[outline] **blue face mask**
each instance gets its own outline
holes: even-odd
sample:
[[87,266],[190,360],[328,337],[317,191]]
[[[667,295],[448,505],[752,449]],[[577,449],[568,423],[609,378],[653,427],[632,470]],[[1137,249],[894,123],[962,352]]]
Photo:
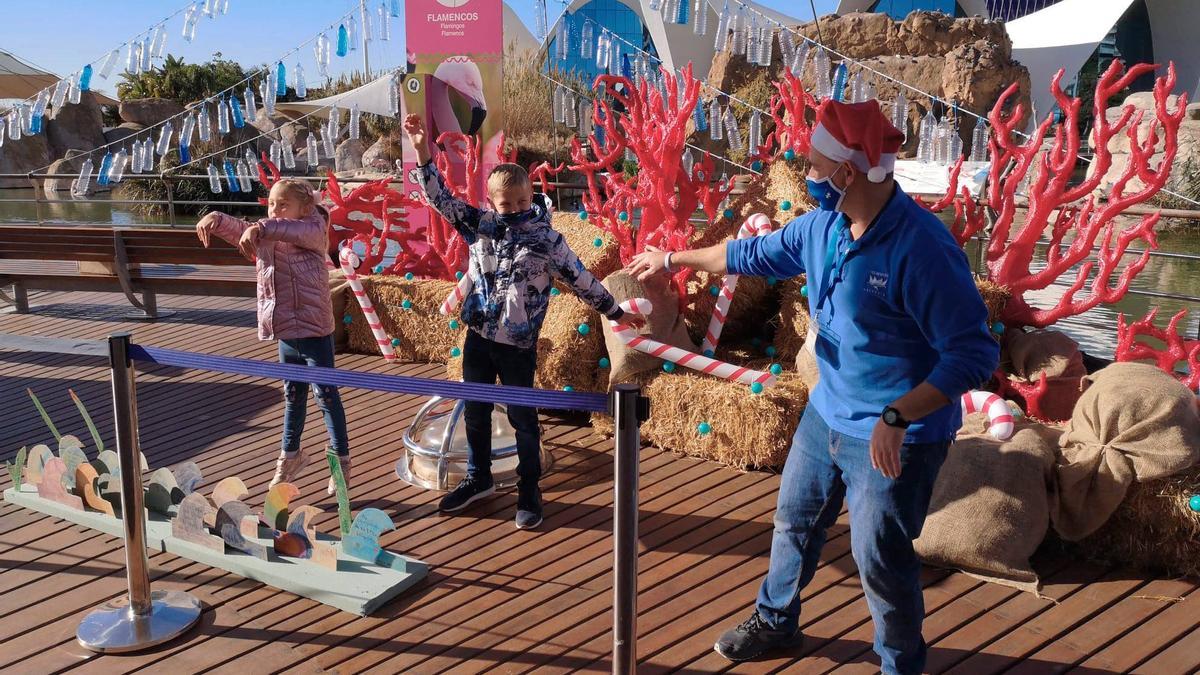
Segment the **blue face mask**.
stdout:
[[511,226],[520,225],[533,217],[534,213],[532,208],[527,210],[503,214],[498,214],[500,221],[506,225]]
[[828,211],[839,211],[845,197],[845,191],[833,184],[832,179],[841,169],[843,165],[828,176],[817,179],[806,178],[806,185],[809,193],[813,198],[820,209]]

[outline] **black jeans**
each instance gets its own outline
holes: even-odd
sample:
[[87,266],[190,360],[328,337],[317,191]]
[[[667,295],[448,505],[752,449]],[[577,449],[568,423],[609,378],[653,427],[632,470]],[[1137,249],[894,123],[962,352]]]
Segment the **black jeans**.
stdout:
[[[502,385],[529,387],[533,385],[536,362],[536,348],[524,349],[492,341],[469,329],[463,352],[463,377],[466,382],[495,384],[497,377]],[[541,474],[540,439],[537,410],[531,407],[508,405],[507,417],[515,432],[519,463],[518,467],[519,487],[525,489],[536,487]],[[468,472],[474,478],[490,479],[493,404],[467,401],[464,408],[467,441],[469,449]]]

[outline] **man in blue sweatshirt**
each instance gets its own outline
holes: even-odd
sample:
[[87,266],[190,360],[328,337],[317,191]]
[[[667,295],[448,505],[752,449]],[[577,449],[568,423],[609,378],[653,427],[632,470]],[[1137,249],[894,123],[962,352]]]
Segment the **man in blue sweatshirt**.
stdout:
[[770,235],[740,240],[692,251],[642,253],[629,266],[641,278],[680,266],[711,272],[784,278],[805,273],[820,378],[794,436],[781,480],[769,566],[751,618],[720,636],[714,649],[733,661],[747,660],[773,649],[800,646],[801,592],[814,576],[828,527],[835,522],[844,500],[849,504],[852,551],[875,627],[875,647],[885,673],[921,673],[927,649],[921,633],[924,610],[918,560],[911,543],[920,534],[937,474],[961,422],[959,397],[985,382],[998,364],[999,348],[986,327],[987,314],[964,253],[945,226],[900,189],[891,173],[902,136],[883,116],[876,101],[853,104],[826,101],[820,108],[809,157],[808,190],[820,206]]

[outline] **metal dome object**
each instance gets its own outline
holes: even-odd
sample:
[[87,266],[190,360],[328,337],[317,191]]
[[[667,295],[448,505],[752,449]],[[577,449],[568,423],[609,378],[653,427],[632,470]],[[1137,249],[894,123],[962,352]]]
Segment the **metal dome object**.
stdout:
[[[468,455],[465,424],[463,417],[465,401],[434,396],[422,407],[403,436],[404,456],[396,463],[395,472],[400,479],[417,487],[446,491],[453,488],[466,475]],[[517,468],[518,460],[515,433],[508,420],[506,406],[496,403],[492,415],[492,475],[496,487],[510,487],[518,482]],[[543,473],[553,465],[553,456],[543,448],[541,461]]]

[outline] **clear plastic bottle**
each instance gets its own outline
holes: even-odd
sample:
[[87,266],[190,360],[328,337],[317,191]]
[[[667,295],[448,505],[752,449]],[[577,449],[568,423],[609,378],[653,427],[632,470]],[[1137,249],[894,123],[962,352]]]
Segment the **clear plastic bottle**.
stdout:
[[272,164],[277,167],[281,166],[282,154],[282,142],[277,140],[276,140],[271,143],[269,150],[269,159]]
[[555,123],[563,123],[565,116],[563,111],[564,101],[564,90],[562,86],[556,86],[553,91],[552,96],[552,116]]
[[581,137],[586,137],[592,134],[594,124],[592,115],[593,111],[592,102],[585,98],[581,97],[579,101],[578,117],[579,119],[579,133]]
[[72,104],[79,104],[81,100],[81,91],[79,87],[79,73],[75,73],[70,76],[69,81],[70,86],[68,96],[68,102]]
[[210,142],[212,135],[211,119],[208,110],[210,101],[206,100],[200,104],[197,119],[197,127],[199,140],[202,142]]
[[140,43],[139,50],[140,64],[139,68],[141,73],[151,70],[152,50],[151,37],[147,36]]
[[352,14],[348,19],[346,23],[349,38],[348,42],[349,46],[349,51],[353,52],[357,50],[360,37],[357,19]]
[[759,57],[759,48],[758,41],[761,33],[759,29],[757,14],[749,15],[742,15],[750,21],[744,27],[745,39],[744,52],[747,62],[751,64],[757,64]]
[[167,38],[167,33],[165,25],[159,25],[156,30],[153,41],[152,56],[155,58],[165,58],[165,49]]
[[380,41],[390,41],[391,36],[390,27],[390,20],[387,9],[383,3],[381,2],[377,9],[377,16],[376,20],[378,25],[379,37]]
[[681,166],[685,179],[690,179],[692,176],[694,164],[694,158],[691,149],[685,147],[681,160]]
[[322,135],[323,150],[326,157],[331,159],[335,157],[335,153],[336,149],[335,144],[336,137],[335,137],[328,133]]
[[750,153],[756,155],[760,147],[763,143],[762,130],[762,123],[761,112],[755,109],[751,114],[748,130],[749,148]]
[[728,0],[725,1],[718,16],[717,30],[714,39],[714,48],[716,52],[723,52],[729,47],[728,33],[730,26],[731,16],[728,6]]
[[197,121],[195,113],[189,113],[182,123],[179,135],[179,143],[181,150],[181,160],[183,148],[190,147],[193,139]]
[[120,183],[124,176],[125,168],[128,158],[128,153],[123,147],[114,157],[109,170],[108,179],[108,184],[113,184]]
[[327,122],[327,134],[335,141],[339,138],[341,133],[340,124],[340,110],[336,104],[331,106],[329,116]]
[[710,103],[709,118],[709,124],[710,140],[716,141],[724,139],[724,126],[722,110],[718,99],[714,98]]
[[364,43],[372,41],[374,38],[374,33],[371,18],[372,18],[370,12],[362,14],[362,21],[361,25],[362,29],[362,40]]
[[50,99],[50,105],[56,115],[65,102],[69,87],[69,80],[64,78],[59,80],[56,84]]
[[291,143],[285,141],[281,143],[282,164],[285,169],[292,170],[296,168],[295,155]]
[[564,61],[568,59],[570,55],[570,31],[566,14],[564,14],[557,23],[555,30],[555,57],[560,61]]
[[143,170],[143,166],[144,158],[142,146],[140,141],[133,141],[132,150],[130,154],[131,162],[130,167],[130,171],[135,174],[140,174]]
[[307,95],[307,90],[304,72],[301,64],[298,61],[294,69],[295,91],[297,98],[304,99]]
[[162,156],[166,155],[170,148],[170,143],[174,130],[172,121],[168,120],[162,126],[155,150],[158,155]]
[[741,7],[737,13],[731,16],[729,30],[733,31],[732,53],[735,55],[745,55],[747,46],[748,36],[748,16],[744,7]]
[[592,21],[584,16],[581,29],[580,46],[580,58],[586,60],[594,59],[594,50],[595,42],[594,27]]
[[389,87],[389,100],[388,107],[390,115],[394,117],[398,116],[401,110],[400,101],[400,94],[399,73],[393,73]]
[[540,43],[544,41],[548,33],[548,24],[546,0],[534,0],[535,36]]
[[72,194],[78,196],[86,196],[90,191],[90,184],[94,168],[93,162],[90,156],[85,159],[82,165],[80,172],[72,187]]
[[140,54],[139,52],[140,46],[139,42],[134,41],[127,44],[126,65],[126,72],[132,75],[137,75],[140,64]]
[[726,139],[729,147],[733,151],[738,151],[742,149],[743,145],[741,133],[739,128],[731,105],[725,108],[724,121]]
[[244,90],[243,98],[245,103],[245,115],[247,120],[256,120],[258,113],[257,100],[252,86],[247,86]]
[[361,115],[358,103],[356,103],[351,106],[349,117],[349,138],[356,140],[360,138]]
[[577,110],[577,106],[574,93],[569,90],[566,95],[566,99],[564,107],[565,117],[564,123],[570,128],[574,128],[578,125]]
[[960,131],[956,124],[949,124],[947,131],[948,135],[948,142],[947,163],[954,163],[963,157],[963,144]]
[[808,40],[803,40],[796,47],[788,64],[792,75],[798,78],[802,77],[808,58],[810,48],[810,44]]
[[817,52],[813,59],[815,85],[814,89],[818,100],[828,98],[831,96],[833,88],[830,78],[830,73],[831,63],[828,55],[823,47],[818,47]]
[[103,63],[99,72],[99,76],[104,79],[107,79],[112,72],[119,58],[119,48],[110,51]]
[[258,178],[259,160],[256,155],[254,143],[245,147],[243,154],[243,161],[246,165],[248,170],[247,175],[252,182]]
[[22,138],[22,123],[20,117],[20,111],[15,109],[9,114],[8,121],[8,136],[10,140],[17,141]]
[[974,129],[972,133],[972,144],[970,157],[970,161],[975,162],[986,162],[988,156],[989,134],[986,122],[982,119],[977,118]]
[[889,118],[893,126],[903,134],[906,142],[908,134],[908,102],[902,87],[898,92],[891,105]]
[[0,117],[0,148],[2,148],[4,144],[7,135],[6,132],[7,122],[6,118]]
[[217,106],[217,129],[219,134],[224,135],[229,133],[230,129],[230,111],[223,95],[218,101]]
[[692,12],[695,18],[693,22],[693,31],[696,36],[706,36],[708,27],[708,4],[707,0],[693,0],[694,3]]
[[774,27],[770,22],[766,22],[760,29],[760,37],[759,41],[760,57],[758,63],[765,67],[771,66],[773,59],[773,50],[775,39],[774,35],[775,31]]
[[207,167],[207,171],[209,182],[210,193],[219,194],[222,192],[221,175],[216,166],[210,162]]
[[315,168],[320,160],[320,156],[319,147],[315,130],[308,133],[306,144],[306,157],[309,168]]

